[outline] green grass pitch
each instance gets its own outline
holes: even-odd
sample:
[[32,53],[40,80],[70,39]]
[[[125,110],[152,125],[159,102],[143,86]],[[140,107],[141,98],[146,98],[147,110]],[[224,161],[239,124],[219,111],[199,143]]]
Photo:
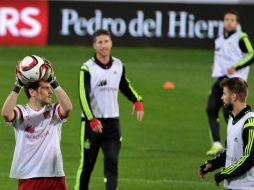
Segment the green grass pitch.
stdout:
[[[119,172],[119,190],[216,190],[224,188],[217,188],[213,183],[213,175],[208,175],[203,181],[197,177],[197,168],[206,159],[205,152],[210,146],[210,140],[208,132],[208,125],[205,112],[207,97],[213,81],[210,76],[213,54],[212,50],[188,49],[165,49],[143,48],[122,48],[114,47],[113,55],[120,58],[125,63],[127,74],[133,85],[143,97],[145,108],[145,115],[143,123],[138,123],[131,114],[132,104],[120,94],[119,96],[123,142],[120,155]],[[47,57],[53,64],[56,75],[62,87],[67,91],[74,105],[73,111],[67,123],[63,126],[62,141],[62,150],[67,181],[70,190],[74,188],[76,172],[79,165],[79,155],[80,113],[78,95],[78,81],[79,69],[82,63],[94,54],[92,48],[74,47],[67,46],[31,47],[2,47],[0,49],[1,54],[0,65],[0,98],[1,106],[12,88],[15,80],[15,69],[16,61],[29,54],[34,54]],[[8,177],[15,143],[14,131],[0,118],[0,190],[17,190],[17,181]],[[100,152],[91,180],[90,190],[104,189],[103,174],[103,158]],[[254,77],[251,71],[249,79],[250,90],[249,101],[250,106],[254,104],[253,99],[254,92],[253,83]],[[176,90],[165,90],[161,87],[165,81],[173,81],[176,86]],[[22,91],[19,103],[27,102]],[[222,135],[225,140],[225,125],[223,121]]]

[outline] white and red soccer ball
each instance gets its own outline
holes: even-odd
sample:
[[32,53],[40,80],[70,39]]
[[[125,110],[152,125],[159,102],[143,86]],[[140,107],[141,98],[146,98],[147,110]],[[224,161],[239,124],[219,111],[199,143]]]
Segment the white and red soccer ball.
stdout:
[[18,63],[17,68],[17,76],[21,81],[25,83],[30,82],[35,82],[41,80],[44,76],[46,72],[47,68],[45,65],[45,61],[40,57],[35,55],[28,55],[30,56],[26,56],[23,60]]

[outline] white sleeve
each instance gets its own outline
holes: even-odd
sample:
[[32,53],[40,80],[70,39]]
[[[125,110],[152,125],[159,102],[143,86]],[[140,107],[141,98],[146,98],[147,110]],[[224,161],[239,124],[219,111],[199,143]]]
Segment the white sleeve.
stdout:
[[67,120],[67,118],[63,115],[62,114],[60,111],[60,103],[59,105],[58,103],[54,105],[54,109],[53,114],[56,119],[62,123],[66,122]]
[[22,110],[18,105],[16,106],[15,107],[13,111],[14,111],[14,117],[12,121],[6,123],[8,124],[8,125],[16,128],[22,121],[23,123],[23,115]]

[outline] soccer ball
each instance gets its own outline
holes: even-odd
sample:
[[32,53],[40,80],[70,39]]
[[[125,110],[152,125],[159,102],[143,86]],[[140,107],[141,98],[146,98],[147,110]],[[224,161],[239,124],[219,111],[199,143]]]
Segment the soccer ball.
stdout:
[[18,63],[17,68],[17,75],[20,80],[24,83],[31,82],[35,82],[42,79],[46,72],[45,62],[44,61],[41,57],[34,55],[28,55],[30,56],[26,56],[22,61]]

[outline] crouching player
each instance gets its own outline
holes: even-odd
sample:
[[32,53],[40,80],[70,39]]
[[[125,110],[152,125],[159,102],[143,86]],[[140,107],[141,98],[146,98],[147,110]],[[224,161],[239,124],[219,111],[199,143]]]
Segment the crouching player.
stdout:
[[[67,94],[59,85],[54,75],[51,65],[47,63],[47,70],[44,78],[36,82],[24,84],[20,78],[16,77],[16,82],[13,89],[5,101],[1,113],[4,118],[13,128],[15,132],[16,142],[10,175],[10,177],[18,179],[18,190],[67,190],[67,186],[63,169],[63,163],[60,146],[62,125],[65,121],[72,109],[72,104]],[[20,91],[23,87],[28,99],[28,103],[24,105],[16,105]],[[52,103],[51,100],[54,91],[58,102],[58,103]]]

